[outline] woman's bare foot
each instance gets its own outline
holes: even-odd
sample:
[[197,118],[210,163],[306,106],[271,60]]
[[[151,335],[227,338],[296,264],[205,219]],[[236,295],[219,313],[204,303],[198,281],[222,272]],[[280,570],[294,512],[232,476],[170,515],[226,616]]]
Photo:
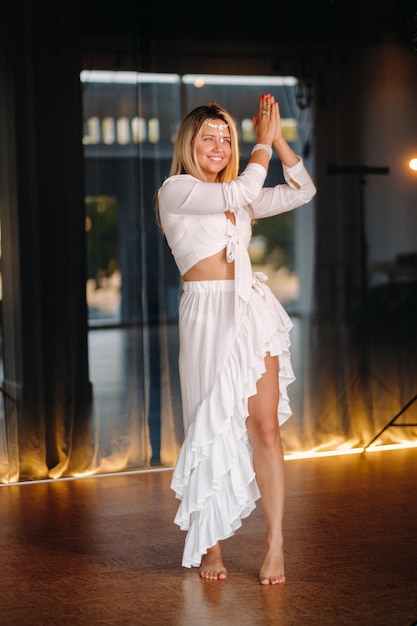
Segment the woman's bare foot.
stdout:
[[259,580],[262,585],[276,584],[285,582],[284,563],[283,548],[277,549],[265,547],[265,553],[264,560],[260,569]]
[[227,578],[227,571],[224,565],[220,545],[216,543],[216,545],[208,549],[206,554],[203,556],[200,568],[200,577],[213,580],[223,580]]

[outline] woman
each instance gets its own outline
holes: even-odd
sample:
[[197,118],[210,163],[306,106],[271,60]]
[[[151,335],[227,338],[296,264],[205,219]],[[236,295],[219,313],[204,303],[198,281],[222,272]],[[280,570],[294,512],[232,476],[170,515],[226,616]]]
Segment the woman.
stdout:
[[[239,154],[237,130],[230,114],[217,104],[197,107],[185,117],[179,129],[169,176],[159,188],[156,205],[159,221],[183,279],[183,289],[179,311],[180,353],[179,362],[185,436],[174,472],[171,485],[181,502],[174,522],[187,531],[182,564],[186,567],[200,566],[200,577],[216,580],[226,579],[227,573],[222,557],[220,541],[232,535],[254,508],[256,500],[261,496],[266,522],[265,549],[259,575],[260,584],[277,584],[285,581],[282,527],[284,495],[284,464],[279,427],[291,414],[286,387],[294,380],[289,351],[289,331],[292,325],[285,311],[265,284],[264,274],[253,274],[248,252],[252,221],[290,210],[308,202],[315,193],[315,188],[302,162],[283,138],[278,105],[271,94],[260,97],[258,113],[252,118],[257,141],[245,170],[238,176]],[[263,189],[273,146],[282,163],[286,183]]]

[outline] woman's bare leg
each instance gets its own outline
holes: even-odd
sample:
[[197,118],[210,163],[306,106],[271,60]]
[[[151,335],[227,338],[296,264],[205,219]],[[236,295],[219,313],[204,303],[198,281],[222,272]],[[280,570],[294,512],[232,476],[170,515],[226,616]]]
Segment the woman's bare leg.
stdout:
[[217,543],[216,545],[208,549],[207,553],[203,556],[200,568],[200,577],[215,580],[224,580],[227,576],[227,572],[223,562],[220,543]]
[[284,477],[284,460],[277,414],[277,410],[279,398],[278,377],[278,358],[267,354],[265,358],[266,371],[257,383],[257,394],[249,398],[248,406],[249,416],[247,420],[248,431],[253,450],[254,466],[257,480],[261,494],[266,523],[266,537],[264,559],[260,568],[259,579],[262,584],[273,584],[285,582],[282,525],[283,519],[285,482]]

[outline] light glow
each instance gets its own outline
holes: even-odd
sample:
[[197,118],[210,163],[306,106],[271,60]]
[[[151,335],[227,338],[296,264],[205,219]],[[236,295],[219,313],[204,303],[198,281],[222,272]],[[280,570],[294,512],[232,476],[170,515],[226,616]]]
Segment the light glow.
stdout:
[[408,442],[404,442],[400,444],[396,444],[374,445],[370,446],[363,450],[366,452],[376,452],[380,451],[393,450],[401,448],[413,448],[417,447],[417,442],[410,441]]
[[297,84],[297,78],[290,76],[252,76],[210,75],[205,75],[185,74],[182,79],[184,84],[191,84],[199,88],[205,85],[230,85],[263,86],[293,86]]
[[[72,476],[60,477],[26,481],[18,481],[18,479],[11,479],[7,484],[6,482],[0,483],[0,487],[15,486],[53,482],[81,480],[92,478],[100,478],[162,472],[169,471],[173,471],[174,467],[154,467],[135,470],[115,471],[100,472],[99,468],[95,469],[87,470],[83,472],[75,473]],[[352,448],[323,451],[316,451],[312,450],[303,452],[296,452],[285,454],[284,457],[285,461],[329,457],[376,452],[382,452],[401,449],[412,448],[417,448],[417,442],[410,441],[398,444],[376,445],[369,446],[368,448]]]
[[313,451],[297,452],[289,453],[284,455],[284,459],[287,461],[301,459],[308,459],[320,457],[340,456],[345,455],[360,454],[365,450],[362,448],[351,448],[349,449],[344,449],[324,451]]
[[130,71],[113,71],[91,70],[85,70],[80,73],[80,80],[84,83],[91,83],[114,84],[112,83],[125,84],[150,83],[175,84],[180,82],[180,78],[178,74],[155,73],[145,73]]
[[334,450],[324,451],[317,451],[313,450],[302,452],[296,452],[285,454],[284,457],[286,461],[301,459],[308,459],[320,457],[341,456],[346,455],[359,454],[371,452],[376,452],[409,448],[417,448],[417,442],[411,441],[405,441],[401,443],[378,445],[374,444],[366,448],[362,447],[354,448],[342,448]]
[[297,84],[297,79],[292,76],[250,76],[244,75],[240,76],[222,75],[204,75],[186,74],[181,79],[180,75],[171,73],[152,73],[128,71],[87,70],[83,70],[80,74],[80,80],[84,83],[94,83],[111,84],[115,83],[124,84],[149,83],[158,83],[179,84],[181,81],[185,84],[192,84],[199,89],[205,85],[222,85],[283,86],[293,86]]
[[417,171],[417,158],[412,158],[409,162],[409,166],[413,171]]

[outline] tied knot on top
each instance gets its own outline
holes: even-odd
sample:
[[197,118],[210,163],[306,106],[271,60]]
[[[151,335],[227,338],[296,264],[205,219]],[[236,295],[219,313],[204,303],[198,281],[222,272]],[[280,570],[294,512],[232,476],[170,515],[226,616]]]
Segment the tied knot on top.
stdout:
[[238,229],[230,222],[227,232],[228,240],[226,246],[226,258],[228,263],[235,262],[235,305],[236,319],[238,319],[240,314],[238,313],[239,303],[239,298],[248,303],[252,287],[252,269],[249,254],[244,244],[240,240]]
[[236,228],[233,228],[228,231],[228,239],[226,247],[226,258],[228,263],[235,262],[236,299],[240,298],[247,303],[250,297],[250,292],[254,289],[262,297],[264,297],[264,292],[261,284],[266,281],[268,277],[262,272],[253,272],[252,269],[249,253],[239,240],[239,234]]
[[226,247],[226,258],[228,263],[231,263],[235,261],[237,254],[237,250],[239,243],[239,238],[236,229],[233,233],[228,233],[229,238]]

